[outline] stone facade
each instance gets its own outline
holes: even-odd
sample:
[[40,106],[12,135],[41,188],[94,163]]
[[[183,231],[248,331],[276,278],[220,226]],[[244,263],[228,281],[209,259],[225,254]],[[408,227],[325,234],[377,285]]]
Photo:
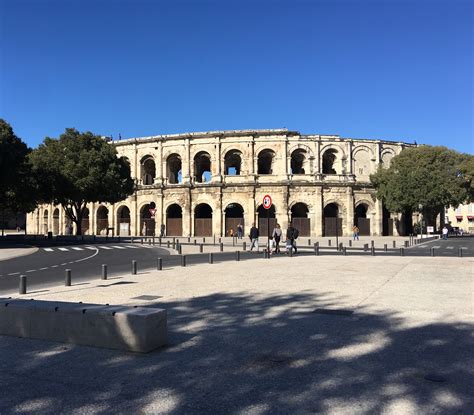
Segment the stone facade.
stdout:
[[[261,206],[264,195],[269,194],[273,200],[271,215],[275,217],[270,226],[277,220],[285,230],[290,219],[302,229],[302,236],[333,235],[339,226],[340,234],[349,235],[355,220],[363,233],[374,235],[391,234],[397,234],[397,215],[392,215],[383,209],[381,201],[375,199],[369,176],[379,165],[388,166],[391,159],[410,144],[378,140],[344,138],[334,135],[301,135],[298,131],[268,130],[220,131],[156,136],[110,142],[117,147],[118,155],[128,158],[131,166],[131,173],[136,183],[136,192],[126,200],[112,205],[92,203],[88,206],[90,217],[84,221],[85,233],[105,234],[107,229],[115,234],[148,235],[159,234],[161,224],[167,225],[167,233],[186,236],[227,235],[241,222],[246,235],[252,223],[257,223],[266,235],[266,215]],[[40,234],[50,230],[55,234],[66,234],[68,226],[61,207],[42,205],[28,216],[28,231]]]

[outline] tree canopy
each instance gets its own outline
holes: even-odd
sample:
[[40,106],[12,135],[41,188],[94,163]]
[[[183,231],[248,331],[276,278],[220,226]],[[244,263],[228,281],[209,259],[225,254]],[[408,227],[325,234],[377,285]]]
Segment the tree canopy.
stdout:
[[429,225],[433,225],[439,212],[446,206],[457,206],[462,203],[471,201],[473,196],[472,181],[474,156],[459,153],[443,146],[424,146],[406,149],[392,159],[390,167],[386,169],[380,167],[377,172],[371,176],[371,180],[377,191],[377,197],[381,199],[389,210],[395,212],[421,212]]
[[33,210],[36,202],[35,200],[34,183],[27,157],[30,150],[24,142],[14,134],[12,127],[4,120],[0,118],[0,209],[2,216],[10,214],[14,214],[21,211],[25,212]]
[[130,167],[126,158],[118,157],[115,147],[102,138],[90,132],[81,133],[75,129],[69,128],[57,139],[47,137],[41,145],[29,155],[39,186],[39,192],[42,202],[62,205],[67,216],[72,221],[76,223],[78,236],[82,233],[81,224],[86,208],[86,204],[92,202],[102,202],[115,203],[126,198],[133,193],[133,181],[130,175]]

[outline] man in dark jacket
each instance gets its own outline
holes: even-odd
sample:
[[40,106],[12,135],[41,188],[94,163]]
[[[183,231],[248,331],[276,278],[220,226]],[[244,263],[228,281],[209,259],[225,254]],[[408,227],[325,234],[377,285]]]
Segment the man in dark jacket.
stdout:
[[296,240],[299,234],[299,230],[294,227],[293,226],[291,222],[290,221],[286,236],[287,241],[290,241],[292,249],[293,249],[295,254],[297,253]]
[[259,249],[258,240],[259,236],[259,232],[258,228],[255,227],[255,223],[253,223],[251,228],[250,230],[250,234],[249,236],[251,241],[250,250],[251,252],[253,249],[255,245],[256,248],[258,253]]

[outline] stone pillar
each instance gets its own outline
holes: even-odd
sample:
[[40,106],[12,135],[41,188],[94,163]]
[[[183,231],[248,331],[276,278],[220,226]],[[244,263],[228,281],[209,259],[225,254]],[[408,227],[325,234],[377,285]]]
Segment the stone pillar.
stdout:
[[182,228],[183,236],[192,236],[194,233],[194,228],[193,224],[194,218],[192,214],[192,199],[191,190],[191,188],[183,189],[185,199],[182,205]]
[[138,207],[138,203],[136,193],[132,196],[132,198],[130,206],[130,231],[132,236],[136,236],[140,235],[140,221]]
[[112,235],[108,234],[111,236],[113,235],[117,235],[119,234],[119,230],[117,229],[116,214],[116,206],[117,205],[114,204],[107,206],[108,210],[108,219],[109,227],[113,228],[113,232]]
[[371,226],[374,233],[374,236],[378,236],[382,235],[383,231],[383,214],[382,201],[377,199],[375,203],[375,213],[374,217],[371,218],[371,224],[373,220],[374,225],[372,226]]
[[88,234],[91,235],[95,235],[97,231],[97,226],[96,222],[97,214],[96,216],[97,207],[101,205],[96,206],[95,202],[90,204],[89,215],[89,227]]
[[346,192],[346,216],[344,219],[345,225],[343,229],[343,235],[346,236],[350,236],[352,233],[352,228],[354,220],[354,196],[352,187],[347,187]]
[[311,236],[320,237],[323,233],[323,201],[322,186],[316,187],[315,198],[313,210],[314,212],[314,222],[312,217],[311,225],[312,229],[311,232]]

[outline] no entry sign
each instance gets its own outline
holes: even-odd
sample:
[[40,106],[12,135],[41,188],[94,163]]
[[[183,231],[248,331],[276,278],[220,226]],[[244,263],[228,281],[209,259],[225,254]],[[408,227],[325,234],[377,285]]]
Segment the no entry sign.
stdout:
[[272,205],[272,200],[270,195],[265,195],[263,199],[263,207],[266,209],[270,209],[270,208]]

